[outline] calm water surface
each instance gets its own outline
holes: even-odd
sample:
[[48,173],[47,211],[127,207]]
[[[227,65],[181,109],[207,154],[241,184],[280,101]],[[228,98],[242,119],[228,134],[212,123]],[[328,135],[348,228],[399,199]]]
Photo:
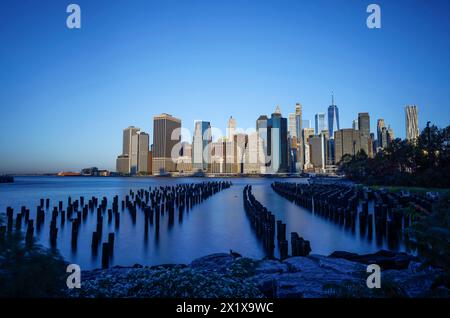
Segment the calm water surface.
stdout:
[[[389,246],[385,239],[381,242],[360,235],[358,225],[354,233],[288,201],[275,193],[269,185],[277,179],[253,178],[232,178],[227,180],[233,182],[233,186],[216,194],[182,215],[180,220],[176,210],[174,223],[170,226],[167,214],[161,217],[159,236],[151,225],[146,236],[144,230],[143,213],[138,210],[136,222],[134,224],[128,211],[122,211],[119,202],[120,226],[117,231],[114,226],[114,220],[109,224],[104,216],[103,241],[107,241],[108,232],[116,232],[112,265],[132,265],[138,263],[148,265],[171,263],[187,263],[198,257],[217,252],[227,252],[231,249],[245,256],[262,259],[266,253],[251,227],[243,208],[242,192],[245,185],[251,184],[256,198],[287,225],[287,237],[292,230],[311,242],[312,253],[327,255],[336,250],[343,250],[359,253],[375,252],[381,248],[405,251],[405,245]],[[35,236],[42,245],[49,247],[49,229],[52,207],[58,205],[58,201],[63,201],[65,211],[69,195],[75,200],[84,195],[86,203],[92,196],[99,197],[99,202],[103,196],[108,197],[108,208],[111,207],[113,197],[118,194],[120,202],[131,190],[146,189],[152,187],[217,180],[209,178],[112,178],[64,177],[16,177],[14,184],[0,184],[0,213],[5,214],[7,205],[14,208],[14,219],[22,204],[30,209],[30,218],[35,219],[39,198],[50,198],[50,207],[46,214],[45,221],[39,232],[35,232]],[[93,255],[91,249],[92,232],[96,230],[96,211],[88,214],[88,219],[80,226],[77,249],[71,247],[71,223],[67,219],[65,224],[61,225],[58,218],[58,231],[57,248],[63,257],[68,261],[79,264],[85,269],[97,268],[101,267],[101,254]],[[306,179],[282,179],[289,182],[306,182]]]

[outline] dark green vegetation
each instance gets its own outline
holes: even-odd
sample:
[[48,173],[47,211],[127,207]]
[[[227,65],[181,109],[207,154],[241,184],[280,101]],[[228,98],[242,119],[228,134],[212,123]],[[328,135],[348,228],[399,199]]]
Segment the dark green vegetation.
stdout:
[[354,156],[343,156],[338,169],[349,179],[361,183],[378,187],[385,187],[391,191],[407,190],[412,193],[424,195],[427,191],[438,191],[440,197],[433,205],[431,211],[423,211],[416,209],[412,202],[407,212],[413,216],[414,221],[408,229],[407,234],[413,246],[417,248],[420,254],[426,258],[428,263],[445,269],[447,276],[443,279],[449,282],[450,264],[450,167],[450,126],[440,129],[433,125],[428,124],[415,142],[397,139],[387,148],[376,154],[375,158],[369,158],[363,151]]
[[412,246],[417,248],[419,252],[425,259],[427,264],[439,267],[444,269],[446,273],[445,279],[446,285],[450,286],[450,201],[448,197],[440,200],[435,203],[430,213],[422,213],[410,208],[410,211],[415,220],[407,230],[406,233],[411,239]]
[[[63,288],[67,288],[65,284],[66,265],[58,253],[53,251],[48,250],[35,243],[26,244],[21,234],[16,232],[5,233],[0,239],[0,297],[56,297],[60,295]],[[0,225],[2,224],[0,219]]]
[[369,185],[404,186],[434,188],[450,188],[450,126],[440,129],[433,125],[428,125],[422,132],[419,137],[415,142],[409,142],[405,140],[397,139],[392,142],[389,146],[376,154],[374,158],[369,158],[363,151],[354,156],[345,155],[339,164],[339,171],[352,181],[363,183]]

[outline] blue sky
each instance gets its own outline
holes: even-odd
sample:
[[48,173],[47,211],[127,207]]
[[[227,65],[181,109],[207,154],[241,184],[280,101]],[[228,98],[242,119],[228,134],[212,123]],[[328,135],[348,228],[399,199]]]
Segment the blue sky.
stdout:
[[[77,170],[91,165],[114,170],[116,157],[121,151],[122,129],[133,124],[152,134],[152,116],[165,111],[182,119],[184,127],[193,130],[195,120],[209,120],[212,125],[224,130],[230,114],[236,119],[238,127],[251,128],[260,114],[270,114],[278,104],[284,116],[293,111],[297,101],[303,104],[304,118],[313,120],[315,112],[324,112],[330,103],[332,90],[340,112],[340,127],[350,127],[358,112],[370,112],[372,132],[378,118],[384,118],[393,128],[397,137],[405,137],[404,107],[407,103],[419,106],[419,124],[423,128],[428,120],[442,127],[450,124],[450,40],[450,1],[378,1],[224,0],[102,1],[96,0],[46,1],[2,0],[0,6],[0,172],[52,172],[62,170]],[[382,11],[382,29],[375,30],[366,28],[366,6],[371,3],[379,3]],[[76,2],[81,7],[82,29],[72,31],[66,27],[66,5]]]

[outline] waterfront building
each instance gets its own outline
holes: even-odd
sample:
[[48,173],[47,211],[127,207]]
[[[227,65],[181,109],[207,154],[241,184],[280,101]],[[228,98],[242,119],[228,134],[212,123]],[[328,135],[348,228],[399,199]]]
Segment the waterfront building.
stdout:
[[153,138],[153,158],[152,167],[154,175],[160,175],[172,172],[176,172],[176,164],[177,160],[180,155],[176,148],[179,146],[181,141],[181,120],[165,113],[153,117],[153,124],[154,129]]
[[117,157],[116,162],[116,172],[123,174],[131,174],[131,156],[132,140],[133,136],[137,134],[141,129],[133,126],[129,126],[123,130],[123,137],[122,154]]
[[258,133],[259,132],[255,131],[253,132],[248,134],[248,139],[247,146],[245,149],[244,173],[249,174],[259,174],[260,172],[260,167],[261,165],[258,156],[258,144],[259,146],[258,137]]
[[274,113],[272,113],[271,117],[268,121],[268,128],[270,136],[271,159],[270,172],[273,173],[288,172],[288,146],[287,123],[287,119],[282,116],[281,112],[279,107],[277,106]]
[[210,153],[211,153],[209,148],[212,141],[211,128],[210,122],[204,121],[196,121],[195,126],[192,147],[192,167],[194,171],[208,171],[208,165],[210,162]]
[[265,115],[260,115],[256,122],[256,128],[258,136],[258,158],[261,164],[260,167],[260,173],[264,174],[268,172],[268,168],[271,162],[271,142],[270,144],[271,139],[268,126],[269,118]]

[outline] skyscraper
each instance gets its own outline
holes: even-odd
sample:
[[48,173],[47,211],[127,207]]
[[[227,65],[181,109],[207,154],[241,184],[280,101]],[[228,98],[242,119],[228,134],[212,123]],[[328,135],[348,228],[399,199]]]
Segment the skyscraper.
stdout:
[[383,127],[386,127],[384,119],[381,119],[381,118],[377,120],[377,142],[379,147],[383,147],[382,144],[382,133]]
[[192,146],[193,150],[192,161],[192,166],[195,171],[201,170],[202,171],[206,171],[210,162],[210,148],[208,151],[208,145],[210,145],[212,141],[211,128],[210,122],[204,121],[198,121],[195,123],[195,127]]
[[303,141],[302,132],[303,128],[302,113],[302,106],[300,103],[296,103],[295,111],[296,127],[296,136],[297,142],[296,157],[296,161],[294,169],[291,169],[295,172],[299,172],[303,169],[304,161],[304,152]]
[[334,146],[334,133],[340,129],[339,126],[339,112],[338,108],[334,103],[334,94],[332,94],[332,102],[330,106],[328,108],[328,122],[329,142],[327,163],[330,164],[336,163],[335,162],[334,153],[335,155]]
[[260,173],[260,163],[258,159],[258,133],[259,132],[256,131],[249,133],[248,136],[247,146],[245,150],[245,152],[244,173]]
[[304,147],[303,145],[304,151],[304,165],[303,170],[307,170],[312,168],[311,158],[310,143],[310,138],[315,135],[314,134],[314,129],[312,128],[304,128],[302,133],[303,135],[303,141]]
[[143,173],[147,173],[149,148],[149,135],[144,132],[139,132],[132,136],[131,148],[130,167],[130,173],[132,174]]
[[231,115],[228,121],[227,130],[227,137],[228,141],[233,141],[233,136],[235,135],[236,131],[236,121]]
[[358,123],[358,119],[356,119],[352,121],[352,127],[354,130],[358,130],[359,128]]
[[291,137],[297,137],[296,120],[296,114],[294,113],[290,113],[289,115],[288,122],[289,126],[288,127],[288,132],[289,132]]
[[327,152],[327,141],[326,137],[324,133],[320,133],[319,135],[310,136],[309,140],[310,148],[309,146],[310,156],[310,162],[314,168],[318,172],[323,172],[325,171]]
[[338,108],[334,103],[334,95],[332,95],[332,103],[328,108],[328,128],[330,140],[334,138],[334,132],[335,132],[340,129],[339,126],[339,112]]
[[302,106],[300,103],[296,103],[295,112],[295,119],[296,123],[295,128],[296,132],[295,137],[297,137],[297,141],[298,139],[299,143],[302,137],[303,122],[302,119]]
[[268,128],[270,132],[271,156],[271,173],[288,172],[288,149],[287,126],[287,119],[283,118],[279,107],[277,105],[275,112],[271,114],[271,118],[268,121]]
[[123,155],[127,155],[130,156],[131,152],[131,148],[132,136],[136,134],[141,129],[133,126],[129,126],[129,127],[123,130]]
[[271,138],[268,125],[269,118],[265,115],[261,115],[256,122],[256,128],[258,136],[258,159],[260,163],[260,173],[266,173],[268,167],[271,160]]
[[362,113],[359,113],[358,116],[358,130],[359,130],[361,134],[365,135],[366,137],[370,137],[370,117],[368,113],[366,112]]
[[153,160],[152,167],[154,175],[158,175],[176,171],[176,162],[179,156],[176,146],[179,145],[181,150],[181,120],[171,116],[171,115],[163,113],[154,117],[153,122],[154,131],[153,138]]
[[325,118],[325,113],[317,113],[315,116],[315,134],[319,134],[324,130],[326,129]]
[[407,105],[405,108],[406,131],[406,139],[409,141],[413,141],[418,138],[419,134],[418,115],[418,107],[415,105]]
[[131,159],[132,137],[137,134],[141,130],[138,128],[133,126],[129,126],[123,130],[123,139],[122,154],[117,157],[116,164],[116,172],[124,174],[131,174]]

